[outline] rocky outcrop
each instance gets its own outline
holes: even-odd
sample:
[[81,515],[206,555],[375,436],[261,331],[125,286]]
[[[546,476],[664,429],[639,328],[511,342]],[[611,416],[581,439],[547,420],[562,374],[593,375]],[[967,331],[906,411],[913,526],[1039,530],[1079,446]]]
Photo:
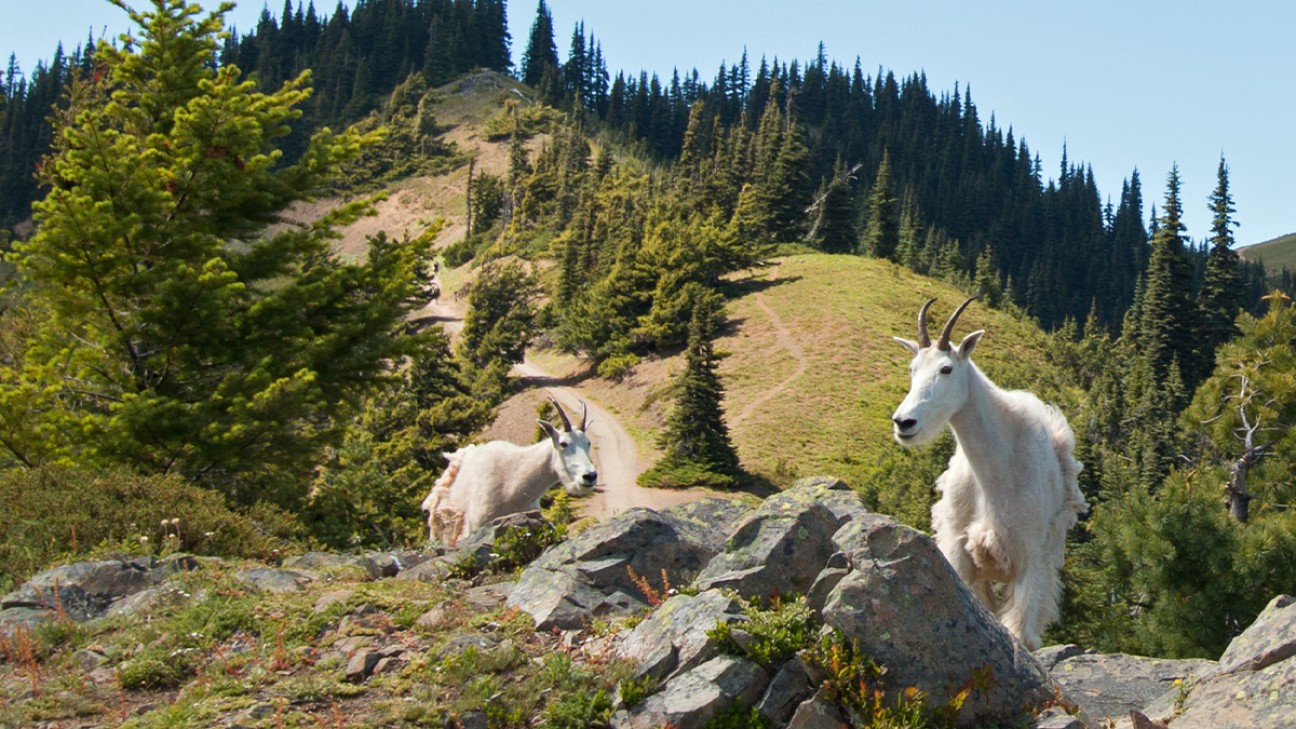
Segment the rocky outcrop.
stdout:
[[1045,647],[1035,653],[1036,658],[1048,671],[1070,701],[1080,706],[1088,716],[1096,720],[1115,719],[1129,716],[1131,711],[1142,709],[1155,699],[1176,688],[1177,683],[1212,671],[1216,664],[1212,661],[1201,659],[1172,660],[1121,654],[1102,654],[1072,645]]
[[649,603],[665,597],[670,585],[687,585],[718,552],[728,526],[747,510],[733,501],[709,499],[680,507],[671,507],[660,512],[640,508],[632,509],[593,526],[574,537],[551,548],[523,572],[507,604],[531,614],[540,630],[581,628],[603,615],[632,615],[648,608]]
[[1296,598],[1283,594],[1273,599],[1248,629],[1232,641],[1214,668],[1165,693],[1141,712],[1155,722],[1160,722],[1174,729],[1218,729],[1224,727],[1245,727],[1251,729],[1275,729],[1291,727],[1296,723]]
[[[589,661],[630,661],[638,688],[617,704],[610,723],[616,727],[704,727],[723,712],[757,711],[771,727],[826,728],[867,725],[865,698],[880,690],[890,708],[921,694],[929,707],[944,707],[960,726],[996,725],[1059,729],[1105,726],[1182,729],[1291,726],[1296,699],[1296,598],[1278,597],[1217,661],[1155,659],[1056,646],[1028,654],[959,580],[928,536],[865,509],[855,493],[834,478],[805,479],[756,507],[715,498],[659,511],[635,508],[544,550],[515,580],[480,576],[511,570],[518,559],[518,534],[533,536],[553,527],[532,512],[496,520],[451,550],[355,554],[309,553],[280,562],[231,570],[244,590],[275,592],[316,591],[312,613],[330,617],[319,641],[319,661],[335,666],[338,679],[360,684],[419,660],[442,660],[467,650],[511,652],[511,637],[465,634],[431,646],[366,602],[359,588],[321,589],[321,585],[397,578],[454,580],[462,607],[482,614],[506,605],[527,612],[556,648]],[[146,610],[160,601],[189,599],[174,577],[209,560],[182,556],[79,563],[43,572],[0,600],[0,633],[46,620],[82,620]],[[776,594],[786,606],[790,594],[805,595],[799,614],[819,633],[774,654],[761,642],[762,611]],[[832,658],[814,646],[818,639],[861,662],[885,666],[883,671],[833,675]],[[87,647],[72,656],[94,682],[112,681],[103,653]],[[447,622],[446,606],[428,601],[414,625],[433,632]],[[640,618],[631,630],[591,632],[588,627],[611,614]],[[458,717],[465,726],[486,723],[480,712]],[[867,674],[866,694],[849,695]],[[724,714],[723,720],[743,722],[749,714]],[[527,537],[524,551],[545,542]],[[963,696],[957,706],[945,706],[951,696]]]
[[[973,687],[957,715],[959,725],[969,726],[990,721],[1019,722],[1031,707],[1040,707],[1056,695],[1049,677],[1030,654],[1020,647],[956,576],[930,538],[887,517],[871,514],[844,484],[830,479],[809,479],[770,499],[743,518],[703,518],[698,531],[682,528],[671,514],[634,509],[550,550],[523,574],[508,603],[531,613],[540,629],[577,627],[604,613],[646,609],[633,583],[627,584],[627,566],[639,574],[698,574],[691,587],[697,594],[670,597],[622,640],[615,654],[636,663],[639,675],[661,679],[660,691],[637,705],[620,707],[612,724],[619,727],[703,727],[721,707],[737,700],[759,709],[775,726],[829,724],[842,712],[817,691],[827,671],[802,654],[765,666],[759,654],[748,654],[741,599],[764,599],[772,595],[809,594],[810,607],[822,618],[824,633],[887,666],[883,687],[892,706],[906,690],[918,690],[939,704],[966,687]],[[716,529],[733,525],[720,551],[708,554]],[[715,628],[725,622],[733,627],[726,641]],[[674,562],[663,565],[664,550]]]
[[846,526],[836,540],[844,545],[851,568],[833,590],[823,610],[824,622],[857,644],[862,652],[887,667],[888,689],[895,692],[914,687],[932,697],[951,697],[967,685],[975,689],[958,713],[958,723],[963,726],[1016,719],[1024,707],[1040,707],[1055,695],[1046,671],[1003,627],[955,573],[930,537],[889,520],[858,520]]
[[112,612],[119,612],[146,602],[140,595],[156,596],[152,591],[173,575],[196,568],[198,561],[190,555],[177,555],[164,559],[146,557],[77,563],[51,569],[36,575],[13,592],[0,598],[0,632],[14,625],[32,626],[37,623],[53,619],[69,619],[79,622],[102,617]]

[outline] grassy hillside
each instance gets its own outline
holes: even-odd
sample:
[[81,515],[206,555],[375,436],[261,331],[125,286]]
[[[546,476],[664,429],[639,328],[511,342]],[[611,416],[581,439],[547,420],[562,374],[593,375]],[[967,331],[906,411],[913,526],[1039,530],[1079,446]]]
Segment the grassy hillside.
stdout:
[[[725,415],[745,470],[778,488],[801,476],[832,474],[865,492],[875,506],[924,527],[934,478],[943,468],[951,447],[948,439],[926,451],[904,452],[891,438],[890,414],[908,390],[908,353],[891,336],[915,337],[917,310],[926,299],[935,296],[933,335],[965,296],[955,288],[882,260],[808,253],[779,259],[774,267],[733,284],[735,296],[729,303],[729,327],[716,346],[727,354],[720,367],[726,390]],[[1062,375],[1046,361],[1044,337],[1033,324],[977,303],[963,314],[954,337],[982,328],[988,330],[973,358],[1001,387],[1033,389],[1071,415]],[[588,376],[578,385],[590,396],[619,415],[649,453],[671,403],[667,395],[670,375],[683,367],[682,357],[676,355],[646,360],[619,384]],[[548,352],[540,358],[554,374],[578,379],[584,374],[581,362]]]
[[[927,496],[950,447],[915,456],[900,451],[890,438],[890,414],[908,389],[907,353],[889,338],[895,334],[913,339],[917,309],[928,297],[938,297],[933,316],[943,320],[964,297],[956,288],[915,274],[888,262],[849,256],[806,254],[781,258],[775,266],[731,282],[728,326],[716,347],[727,354],[720,368],[727,389],[726,416],[744,468],[775,488],[802,476],[832,473],[859,487],[882,473],[900,472]],[[669,409],[669,376],[683,366],[678,354],[648,358],[621,382],[596,379],[582,361],[553,352],[536,352],[536,360],[557,377],[575,380],[587,395],[619,416],[640,445],[640,469],[652,465],[657,433]],[[508,103],[520,98],[517,83],[496,73],[482,72],[436,90],[435,116],[456,153],[475,158],[477,173],[506,174],[509,142],[487,133]],[[364,236],[382,230],[398,236],[439,217],[448,221],[437,242],[444,246],[463,238],[466,166],[441,175],[408,178],[392,185],[376,216],[359,221],[347,231],[339,250],[352,255],[364,249]],[[977,361],[1000,385],[1034,389],[1053,401],[1059,398],[1058,375],[1044,362],[1042,337],[1034,326],[977,303],[964,315],[957,336],[982,327],[989,331],[977,352]],[[448,294],[474,277],[472,264],[442,274]],[[910,507],[910,520],[921,521],[926,508]],[[530,143],[536,149],[547,137],[538,134]],[[528,409],[524,430],[533,428]]]
[[1239,255],[1248,261],[1262,261],[1270,273],[1275,273],[1284,268],[1296,270],[1296,232],[1258,244],[1238,249]]

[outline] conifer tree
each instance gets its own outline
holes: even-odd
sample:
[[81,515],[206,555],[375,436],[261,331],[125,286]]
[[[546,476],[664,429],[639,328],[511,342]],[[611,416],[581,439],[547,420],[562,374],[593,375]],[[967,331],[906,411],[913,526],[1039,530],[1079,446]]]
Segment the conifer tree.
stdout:
[[1213,220],[1209,242],[1211,247],[1206,262],[1202,286],[1197,300],[1202,314],[1201,330],[1202,362],[1204,367],[1212,367],[1216,349],[1238,333],[1234,321],[1241,309],[1243,285],[1238,254],[1232,248],[1234,241],[1232,230],[1237,224],[1230,217],[1235,210],[1229,188],[1228,167],[1222,156],[1217,173],[1217,185],[1210,198]]
[[899,212],[891,178],[891,167],[889,151],[884,150],[878,169],[874,185],[867,204],[868,221],[862,241],[865,252],[872,257],[894,260],[899,246],[900,228]]
[[821,190],[813,207],[814,219],[811,234],[811,242],[825,252],[842,253],[855,253],[859,244],[859,237],[855,228],[856,213],[854,203],[856,198],[851,189],[851,173],[839,157],[832,178]]
[[43,170],[51,193],[37,205],[37,232],[15,250],[22,306],[40,322],[23,344],[23,356],[0,367],[0,439],[15,460],[30,465],[71,458],[86,465],[125,464],[144,472],[177,473],[223,491],[237,503],[270,500],[290,507],[298,502],[325,445],[332,444],[355,403],[392,374],[391,365],[418,343],[401,335],[420,283],[417,276],[431,238],[402,243],[376,237],[364,262],[346,263],[329,255],[334,226],[352,221],[371,207],[366,200],[350,204],[312,224],[269,230],[286,206],[320,190],[341,165],[377,139],[353,134],[316,133],[300,164],[284,164],[277,146],[309,93],[305,74],[266,94],[232,66],[214,67],[223,11],[198,18],[201,8],[171,0],[155,0],[150,10],[130,13],[139,30],[135,43],[118,49],[103,43],[95,53],[103,73],[74,85],[57,148]]
[[1149,374],[1153,382],[1162,383],[1168,379],[1171,365],[1177,363],[1187,391],[1191,392],[1199,378],[1195,366],[1199,356],[1194,334],[1197,310],[1192,295],[1192,265],[1187,256],[1183,235],[1185,229],[1181,217],[1179,172],[1176,164],[1169,173],[1164,208],[1152,239],[1152,248],[1140,307],[1142,317],[1138,341],[1139,348],[1150,366]]
[[717,294],[697,296],[690,321],[684,369],[674,381],[674,405],[658,442],[663,452],[662,459],[651,469],[640,476],[639,482],[644,485],[671,487],[688,487],[696,485],[725,488],[735,484],[741,472],[737,455],[731,443],[727,426],[723,419],[724,390],[718,375],[718,358],[712,345],[720,303]]
[[557,76],[560,66],[554,37],[553,18],[544,0],[539,0],[535,18],[529,34],[528,44],[522,56],[520,69],[522,82],[534,88],[539,88],[544,80],[546,73],[555,75],[551,85],[558,83]]
[[541,292],[534,276],[515,264],[489,266],[485,269],[474,284],[469,297],[469,307],[457,344],[457,354],[473,368],[478,377],[474,391],[483,395],[495,395],[502,389],[509,367],[523,361],[526,349],[534,336],[537,311],[535,302]]

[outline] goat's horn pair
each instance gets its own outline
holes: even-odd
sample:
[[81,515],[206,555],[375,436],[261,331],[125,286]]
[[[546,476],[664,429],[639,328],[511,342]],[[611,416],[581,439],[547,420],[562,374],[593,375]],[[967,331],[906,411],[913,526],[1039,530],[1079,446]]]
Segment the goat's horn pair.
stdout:
[[959,317],[972,301],[980,298],[981,294],[977,294],[965,300],[953,313],[946,324],[937,342],[937,349],[943,351],[948,351],[950,348],[950,339],[955,323]]
[[548,399],[553,404],[556,409],[558,414],[562,421],[566,432],[572,432],[573,428],[570,420],[564,409],[562,407],[551,395]]
[[[565,430],[569,433],[573,431],[572,423],[562,407],[551,395],[548,399],[555,407],[564,425]],[[588,419],[588,413],[586,404],[583,400],[581,401],[582,413],[580,430],[585,431]]]

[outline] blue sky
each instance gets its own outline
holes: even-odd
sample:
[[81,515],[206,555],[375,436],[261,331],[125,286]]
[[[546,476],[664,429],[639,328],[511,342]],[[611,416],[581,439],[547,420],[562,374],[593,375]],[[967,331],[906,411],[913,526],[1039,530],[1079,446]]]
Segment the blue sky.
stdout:
[[[805,0],[795,3],[766,0],[653,0],[546,0],[554,19],[560,57],[565,57],[573,26],[582,20],[601,43],[611,72],[648,70],[668,79],[673,69],[696,69],[709,82],[722,62],[736,63],[745,49],[753,66],[764,56],[783,60],[812,58],[821,40],[829,58],[850,67],[858,57],[867,75],[882,67],[903,77],[922,70],[936,94],[969,87],[984,122],[993,114],[999,127],[1013,129],[1041,159],[1046,176],[1057,177],[1064,143],[1071,162],[1092,165],[1103,198],[1118,198],[1122,182],[1139,169],[1146,204],[1161,202],[1169,169],[1178,163],[1189,235],[1198,240],[1209,234],[1208,202],[1221,153],[1229,163],[1238,241],[1244,246],[1296,231],[1296,174],[1296,54],[1290,51],[1296,4],[1287,0],[1253,0],[1242,3],[1192,0],[1097,0],[1063,3],[1016,0],[976,3],[961,0]],[[0,54],[16,53],[24,70],[49,57],[60,39],[71,50],[91,33],[115,35],[128,27],[126,15],[105,0],[0,0],[5,7],[0,32]],[[522,53],[537,5],[529,0],[513,0],[508,6],[515,60]],[[252,29],[264,3],[248,1],[227,17],[240,30]],[[318,0],[317,9],[331,13],[336,0]],[[284,3],[268,3],[275,14]]]

